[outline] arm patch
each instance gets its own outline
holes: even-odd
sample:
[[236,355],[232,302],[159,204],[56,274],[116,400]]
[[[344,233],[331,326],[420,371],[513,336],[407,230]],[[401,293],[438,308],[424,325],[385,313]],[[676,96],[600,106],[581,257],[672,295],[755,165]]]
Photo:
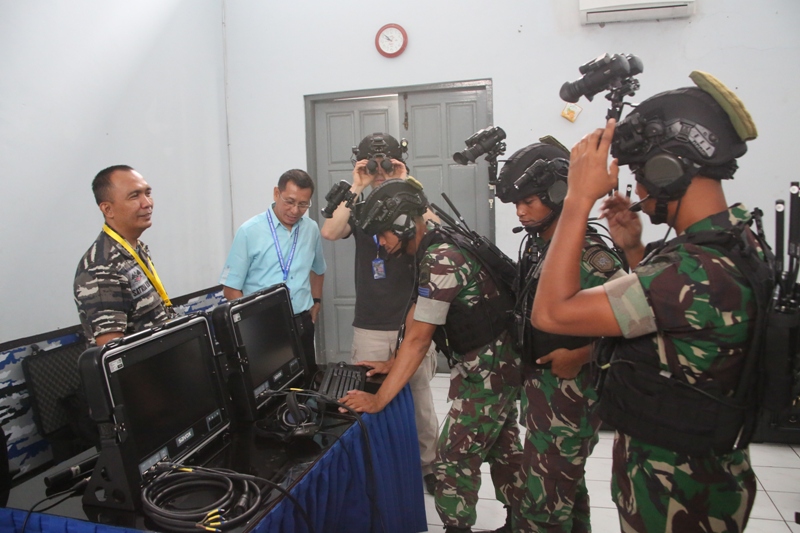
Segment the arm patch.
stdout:
[[606,250],[598,246],[592,246],[584,251],[582,259],[584,262],[590,265],[597,271],[603,273],[613,272],[616,269],[614,257]]

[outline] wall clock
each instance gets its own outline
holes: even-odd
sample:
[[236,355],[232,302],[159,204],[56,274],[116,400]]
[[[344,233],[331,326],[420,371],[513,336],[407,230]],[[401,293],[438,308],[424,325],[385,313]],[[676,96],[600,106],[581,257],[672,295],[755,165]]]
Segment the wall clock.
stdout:
[[379,29],[375,38],[375,45],[380,54],[388,58],[396,57],[403,53],[407,45],[408,40],[406,32],[403,27],[397,24],[390,23]]

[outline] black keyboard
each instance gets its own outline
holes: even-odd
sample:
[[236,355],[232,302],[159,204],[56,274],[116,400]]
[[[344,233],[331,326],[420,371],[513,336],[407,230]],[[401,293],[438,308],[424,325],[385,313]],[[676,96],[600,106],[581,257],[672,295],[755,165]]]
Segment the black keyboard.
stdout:
[[333,400],[338,400],[346,395],[347,391],[352,390],[364,390],[366,379],[366,367],[354,365],[349,365],[342,362],[334,364],[329,364],[326,369],[320,385],[318,389],[319,393]]

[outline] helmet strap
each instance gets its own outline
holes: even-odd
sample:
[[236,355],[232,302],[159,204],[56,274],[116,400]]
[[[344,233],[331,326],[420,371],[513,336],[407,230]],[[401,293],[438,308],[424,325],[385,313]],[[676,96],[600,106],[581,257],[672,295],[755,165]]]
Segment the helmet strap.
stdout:
[[653,224],[662,224],[667,222],[668,212],[668,208],[667,208],[669,200],[666,197],[660,196],[656,198],[656,205],[654,214],[650,215],[650,219]]
[[397,225],[392,227],[392,233],[400,240],[400,245],[396,251],[389,255],[393,257],[398,257],[405,253],[409,243],[416,235],[416,222],[415,217],[407,213],[405,223],[401,226]]

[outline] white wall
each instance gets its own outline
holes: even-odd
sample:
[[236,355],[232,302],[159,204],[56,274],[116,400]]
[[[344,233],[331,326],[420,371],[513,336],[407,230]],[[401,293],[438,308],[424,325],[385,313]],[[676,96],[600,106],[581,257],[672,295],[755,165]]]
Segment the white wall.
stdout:
[[99,170],[113,164],[128,164],[140,171],[154,188],[154,225],[142,237],[149,245],[161,278],[171,295],[181,295],[217,284],[220,260],[230,243],[230,210],[223,86],[222,5],[220,1],[168,0],[58,0],[0,0],[0,169],[4,201],[0,234],[0,294],[3,298],[0,343],[79,323],[72,297],[72,282],[78,261],[100,231],[102,218],[91,193],[91,180]]
[[[794,94],[799,85],[800,3],[795,0],[698,0],[698,12],[692,19],[586,26],[578,24],[577,0],[340,1],[191,0],[0,0],[0,171],[5,195],[0,232],[0,293],[3,298],[0,342],[78,323],[71,293],[75,265],[100,229],[101,217],[90,194],[90,180],[99,169],[122,162],[139,169],[155,188],[154,226],[144,234],[168,291],[175,296],[214,285],[236,226],[266,206],[277,178],[285,169],[306,166],[304,95],[330,92],[486,78],[494,80],[494,121],[508,132],[509,153],[549,133],[570,145],[603,122],[606,100],[582,101],[584,112],[574,125],[561,118],[560,84],[578,78],[578,66],[604,52],[634,53],[645,61],[638,99],[692,82],[686,77],[693,68],[712,72],[738,93],[753,115],[761,133],[741,162],[739,177],[727,186],[729,201],[742,200],[769,210],[794,176],[785,156],[794,152],[800,105]],[[385,59],[374,50],[376,29],[388,22],[402,23],[410,35],[408,49],[397,59]],[[512,209],[502,205],[497,214],[497,241],[509,253],[516,253],[518,238],[509,232],[517,223]],[[231,184],[228,177],[222,21],[227,28]],[[661,229],[647,233],[647,238],[661,237]]]
[[[769,211],[776,197],[787,197],[788,181],[796,178],[782,156],[793,152],[800,109],[795,93],[800,77],[797,66],[800,55],[800,2],[793,0],[698,0],[697,14],[690,19],[580,26],[576,0],[479,1],[469,0],[432,2],[428,0],[309,2],[266,2],[259,0],[230,0],[226,5],[229,34],[231,152],[235,225],[264,208],[266,196],[281,172],[306,161],[303,95],[352,90],[485,78],[492,78],[494,87],[494,122],[508,132],[508,154],[546,134],[553,134],[569,147],[604,121],[607,101],[600,94],[592,104],[582,99],[583,112],[574,125],[559,116],[564,103],[557,96],[562,83],[579,78],[578,66],[604,52],[634,53],[643,59],[645,68],[637,101],[664,90],[692,84],[687,75],[694,69],[711,71],[737,93],[751,111],[761,133],[741,162],[738,179],[726,185],[729,201],[741,200]],[[376,30],[389,21],[402,24],[409,34],[409,46],[402,56],[389,60],[377,54],[373,43]],[[497,241],[506,252],[515,255],[519,238],[509,232],[517,224],[513,209],[502,205],[497,214]],[[647,239],[662,238],[665,228],[646,232]],[[634,181],[627,174],[622,181]]]

